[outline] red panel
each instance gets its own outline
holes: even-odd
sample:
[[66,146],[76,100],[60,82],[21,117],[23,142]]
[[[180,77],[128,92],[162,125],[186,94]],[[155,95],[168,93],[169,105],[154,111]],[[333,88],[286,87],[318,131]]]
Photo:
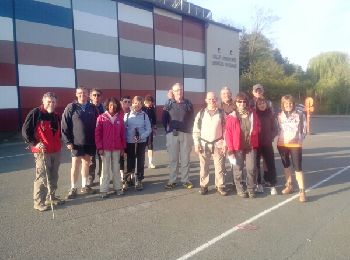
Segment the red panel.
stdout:
[[155,87],[154,76],[152,75],[141,75],[125,73],[121,73],[121,85],[122,90],[140,90],[155,91]]
[[122,89],[121,96],[130,96],[132,99],[134,96],[138,96],[145,97],[147,95],[152,95],[154,98],[155,94],[155,91],[147,90],[132,90]]
[[18,63],[21,64],[33,65],[44,66],[49,66],[65,68],[73,68],[74,66],[73,50],[68,48],[62,48],[36,44],[24,43],[18,42],[17,46],[18,48]]
[[185,90],[184,96],[185,98],[190,100],[193,104],[200,105],[203,107],[205,106],[205,101],[206,93],[204,92],[186,92]]
[[191,18],[183,17],[183,36],[199,39],[204,41],[205,37],[205,29],[204,31],[205,26],[204,22],[200,22]]
[[119,20],[118,22],[119,36],[119,37],[124,39],[136,41],[153,44],[153,29],[137,25],[124,22]]
[[115,97],[118,101],[120,98],[120,90],[118,89],[101,89],[102,93],[103,93],[102,96],[102,102],[103,102],[107,99],[111,97]]
[[199,52],[205,53],[205,44],[204,40],[200,40],[195,38],[188,37],[184,37],[183,42],[183,49],[185,50]]
[[92,71],[89,70],[76,70],[77,79],[78,85],[81,85],[86,87],[90,89],[95,88],[117,90],[119,91],[120,87],[120,84],[119,73],[115,72]]
[[0,127],[0,131],[2,132],[15,131],[19,130],[18,119],[18,110],[16,109],[0,109],[0,123],[1,121]]
[[13,86],[17,85],[16,78],[16,67],[14,64],[4,63],[0,63],[0,85],[7,86]]
[[183,78],[170,77],[164,76],[156,76],[156,89],[159,90],[168,90],[176,83],[181,83],[183,86]]
[[175,48],[182,50],[182,38],[181,34],[177,34],[155,30],[155,44],[158,45]]
[[15,64],[14,49],[14,45],[12,41],[0,41],[0,63],[6,63]]
[[177,34],[181,36],[182,34],[182,21],[180,20],[173,19],[169,17],[157,14],[154,14],[154,29],[167,32],[173,33]]

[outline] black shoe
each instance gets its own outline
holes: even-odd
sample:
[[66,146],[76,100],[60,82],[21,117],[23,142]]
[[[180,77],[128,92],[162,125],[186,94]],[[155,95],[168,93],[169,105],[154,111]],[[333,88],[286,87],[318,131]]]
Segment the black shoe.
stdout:
[[136,181],[135,188],[137,191],[141,191],[143,188],[142,181],[140,180],[141,181]]
[[208,192],[208,188],[206,187],[200,187],[199,193],[202,195],[206,195]]
[[222,187],[218,187],[217,190],[217,191],[220,195],[225,196],[228,194],[226,190],[224,190],[226,189]]
[[46,206],[50,206],[51,204],[51,203],[55,206],[64,204],[65,202],[65,201],[61,199],[57,196],[55,196],[55,194],[50,195],[52,196],[47,196],[45,203]]
[[82,188],[81,189],[81,194],[87,195],[88,194],[96,194],[97,192],[96,190],[91,188],[92,187],[86,186]]
[[77,188],[72,188],[71,190],[70,188],[68,195],[67,194],[66,199],[75,199],[77,196]]
[[165,185],[164,188],[167,189],[172,189],[176,188],[176,183],[169,183]]

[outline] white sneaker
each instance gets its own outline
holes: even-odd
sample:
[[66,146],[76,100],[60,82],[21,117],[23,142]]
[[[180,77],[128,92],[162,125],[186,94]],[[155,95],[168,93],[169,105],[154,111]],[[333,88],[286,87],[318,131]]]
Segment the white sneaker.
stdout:
[[153,163],[150,163],[148,166],[148,168],[153,169],[157,168],[156,167]]
[[271,195],[277,195],[278,194],[276,188],[275,187],[271,187]]
[[264,191],[264,189],[262,185],[260,184],[258,184],[256,188],[256,192],[259,193],[263,193]]

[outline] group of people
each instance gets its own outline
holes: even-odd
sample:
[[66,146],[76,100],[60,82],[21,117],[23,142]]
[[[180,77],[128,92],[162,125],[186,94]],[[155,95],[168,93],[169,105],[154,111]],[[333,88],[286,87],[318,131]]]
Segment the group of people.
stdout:
[[[272,196],[277,194],[276,186],[277,182],[273,145],[274,138],[278,135],[277,148],[281,156],[287,183],[281,194],[293,193],[291,161],[294,167],[296,179],[299,186],[300,202],[306,201],[302,164],[302,142],[306,132],[305,117],[303,113],[296,111],[293,96],[287,95],[281,98],[281,112],[275,115],[271,102],[264,97],[264,87],[259,84],[253,86],[253,98],[249,99],[247,94],[240,92],[233,98],[229,87],[223,87],[220,92],[221,100],[220,105],[214,92],[207,92],[205,101],[206,106],[195,115],[193,106],[190,100],[184,98],[183,87],[180,83],[175,83],[169,92],[167,101],[163,108],[162,121],[166,134],[166,145],[169,157],[169,179],[164,188],[175,189],[180,171],[180,180],[184,188],[191,189],[193,185],[189,178],[190,156],[193,145],[200,162],[200,194],[204,195],[208,193],[209,181],[209,163],[213,155],[215,174],[215,186],[218,193],[224,196],[228,193],[225,176],[228,172],[225,166],[226,158],[230,163],[237,195],[244,198],[255,198],[257,192],[263,192],[263,184],[270,187]],[[67,105],[61,119],[55,111],[58,96],[51,92],[44,94],[41,106],[30,111],[23,125],[22,135],[34,154],[36,166],[36,177],[34,183],[34,208],[40,211],[48,210],[50,206],[65,203],[56,194],[61,146],[61,138],[72,157],[70,189],[66,198],[75,199],[78,193],[79,170],[81,174],[81,194],[93,194],[99,191],[93,188],[97,161],[99,162],[98,172],[101,198],[106,198],[113,194],[122,196],[131,184],[138,190],[142,190],[143,186],[146,146],[148,150],[148,168],[155,168],[153,161],[153,137],[156,133],[156,112],[153,98],[149,96],[122,97],[120,101],[111,96],[102,104],[102,92],[98,89],[89,90],[79,86],[76,90],[77,100]],[[263,159],[263,178],[260,169],[261,159]],[[127,164],[124,172],[125,155]],[[114,188],[108,187],[111,181]]]

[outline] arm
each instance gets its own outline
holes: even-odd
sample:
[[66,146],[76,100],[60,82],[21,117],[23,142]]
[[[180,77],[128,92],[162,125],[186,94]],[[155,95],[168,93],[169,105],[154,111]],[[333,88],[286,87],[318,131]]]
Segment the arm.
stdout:
[[126,134],[125,125],[123,119],[123,117],[121,117],[121,125],[120,138],[123,149],[127,148],[126,147]]
[[167,134],[169,125],[170,120],[170,116],[168,111],[164,110],[163,109],[162,118],[162,124]]
[[35,130],[37,122],[39,115],[39,108],[36,108],[29,112],[22,127],[22,136],[26,144],[30,145],[31,146],[35,146],[38,141],[35,137]]
[[145,112],[145,132],[141,134],[140,139],[144,139],[148,137],[151,134],[152,130],[151,124],[149,118],[147,114]]
[[71,105],[68,105],[65,109],[63,114],[62,117],[61,125],[62,137],[66,145],[75,143],[74,142],[73,135],[73,125],[72,120]]
[[103,150],[103,129],[102,120],[102,116],[99,116],[97,119],[97,121],[95,131],[95,141],[97,150]]
[[226,118],[225,135],[225,141],[227,148],[229,154],[232,154],[234,150],[233,143],[233,118],[231,116],[227,116]]
[[200,112],[198,112],[196,116],[194,121],[192,133],[193,135],[194,145],[195,147],[199,145],[200,141],[201,133],[200,129],[198,127],[198,121],[200,117]]

